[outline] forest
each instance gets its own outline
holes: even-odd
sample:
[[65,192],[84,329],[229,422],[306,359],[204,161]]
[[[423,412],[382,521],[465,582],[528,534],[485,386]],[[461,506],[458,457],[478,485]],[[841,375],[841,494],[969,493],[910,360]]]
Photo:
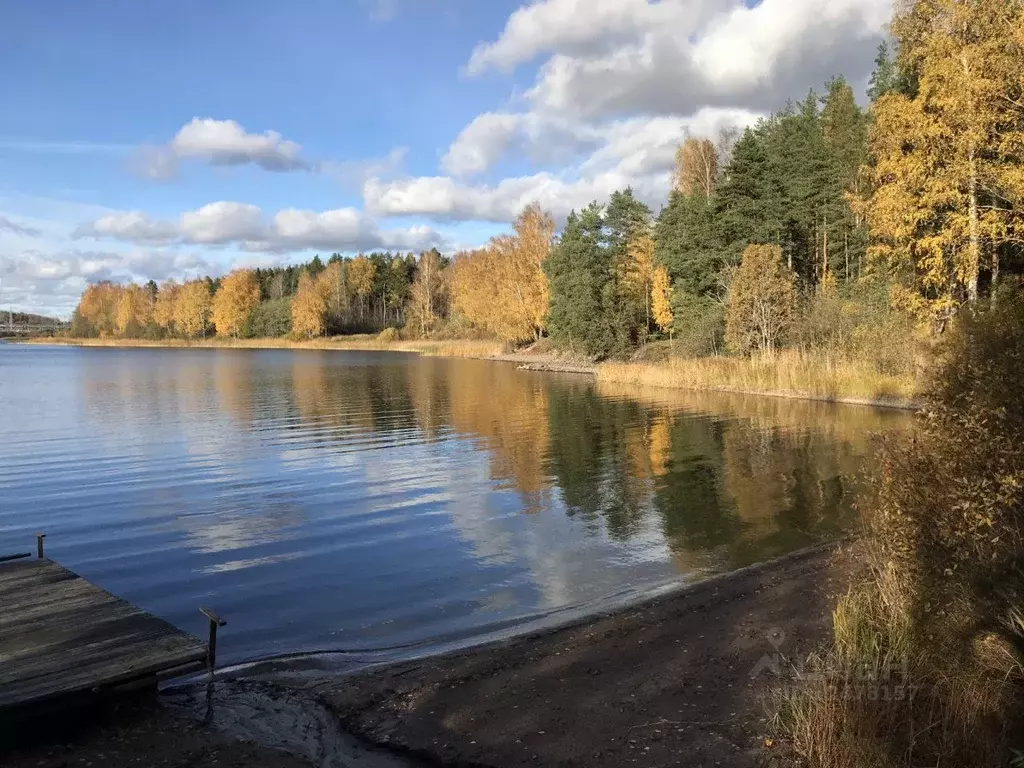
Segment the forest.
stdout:
[[1019,215],[1022,190],[1020,134],[1003,130],[1018,121],[1022,106],[1009,96],[1020,75],[1011,51],[988,44],[983,83],[948,65],[948,43],[909,32],[879,49],[864,108],[851,85],[840,75],[743,131],[723,130],[716,136],[681,136],[671,194],[657,213],[626,188],[571,214],[558,234],[552,216],[535,204],[524,209],[511,231],[475,251],[456,253],[334,255],[287,267],[237,270],[223,277],[140,285],[89,285],[73,315],[70,336],[131,338],[288,337],[297,339],[384,331],[405,337],[497,338],[516,348],[549,337],[552,345],[597,359],[629,359],[654,341],[668,340],[668,355],[679,358],[773,353],[786,349],[845,356],[884,373],[913,375],[922,354],[965,306],[992,297],[998,281],[1010,282],[1023,268]]

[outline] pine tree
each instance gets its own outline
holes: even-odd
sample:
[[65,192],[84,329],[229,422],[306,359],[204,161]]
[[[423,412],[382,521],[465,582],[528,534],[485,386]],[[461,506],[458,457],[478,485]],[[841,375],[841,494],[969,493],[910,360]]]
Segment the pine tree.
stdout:
[[867,92],[869,98],[873,103],[883,96],[897,89],[897,82],[896,67],[893,59],[890,55],[888,42],[883,41],[879,46],[874,63],[875,67],[869,81],[869,88]]
[[631,187],[613,192],[604,213],[601,242],[603,255],[608,270],[607,281],[601,288],[601,311],[600,320],[605,324],[603,336],[609,341],[608,354],[623,354],[646,338],[648,325],[644,320],[648,293],[631,290],[627,276],[630,269],[629,243],[638,235],[649,234],[651,212],[648,206],[636,198]]
[[765,143],[759,134],[752,129],[748,129],[734,147],[732,160],[719,187],[716,202],[719,225],[728,261],[737,264],[743,248],[752,243],[778,243],[781,236],[781,215],[782,201]]
[[603,225],[600,208],[597,203],[593,203],[578,214],[574,211],[569,216],[561,235],[544,264],[544,270],[549,282],[550,298],[547,319],[548,332],[552,340],[562,346],[599,356],[607,354],[612,345],[603,322],[602,313],[605,286],[610,282],[610,265],[600,243]]
[[711,206],[702,194],[684,194],[678,191],[672,191],[669,202],[662,210],[655,225],[655,262],[666,267],[673,283],[677,283],[692,294],[703,295],[715,292],[718,287],[723,260],[719,215],[713,200]]

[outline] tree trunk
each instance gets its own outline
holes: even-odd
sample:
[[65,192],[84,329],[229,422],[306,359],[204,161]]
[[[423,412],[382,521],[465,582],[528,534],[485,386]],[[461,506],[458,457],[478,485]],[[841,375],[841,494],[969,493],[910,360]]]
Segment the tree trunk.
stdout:
[[844,230],[844,244],[845,266],[845,281],[849,284],[850,278],[849,242],[849,232]]
[[970,239],[968,267],[967,272],[967,292],[969,301],[974,302],[978,299],[978,282],[980,241],[979,228],[977,163],[973,147],[969,152],[970,177],[969,184],[969,235]]
[[822,267],[822,278],[824,278],[828,271],[828,225],[827,212],[823,217],[823,244]]
[[998,248],[994,247],[993,249],[991,275],[990,296],[990,301],[993,307],[995,306],[997,299],[996,291],[999,275],[1000,266]]

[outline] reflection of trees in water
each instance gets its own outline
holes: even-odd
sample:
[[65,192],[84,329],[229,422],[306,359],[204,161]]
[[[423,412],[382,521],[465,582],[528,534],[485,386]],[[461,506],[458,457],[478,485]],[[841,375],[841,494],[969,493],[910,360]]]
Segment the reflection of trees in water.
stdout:
[[[649,511],[650,488],[648,476],[637,468],[637,454],[648,453],[647,442],[636,434],[637,425],[645,423],[643,410],[634,402],[622,400],[611,401],[600,398],[589,384],[581,382],[566,386],[552,387],[550,394],[551,468],[561,490],[567,513],[591,524],[602,519],[611,536],[620,539],[628,538],[639,530],[642,519]],[[650,460],[640,459],[641,470]]]
[[648,406],[639,405],[635,391],[629,396],[599,397],[597,393],[583,386],[551,392],[552,465],[569,512],[591,521],[601,519],[612,537],[629,538],[647,514],[659,514],[667,542],[674,553],[714,552],[730,561],[748,561],[782,552],[838,530],[852,520],[852,502],[861,486],[859,478],[869,457],[869,430],[903,429],[909,421],[906,415],[769,398],[705,397],[658,397]]
[[449,396],[451,425],[457,432],[479,436],[488,452],[491,478],[518,491],[522,499],[525,512],[532,514],[550,506],[551,483],[546,464],[549,452],[548,387],[539,377],[524,375],[508,366],[476,361],[452,361],[444,370],[446,375],[440,376],[449,382],[451,390]]
[[[152,366],[107,361],[106,368],[83,380],[92,411],[109,423],[125,422],[125,429],[144,429],[146,422],[133,418],[130,409],[144,407],[167,429],[179,430],[194,454],[223,460],[240,452],[304,448],[358,450],[470,436],[487,452],[490,479],[499,488],[515,489],[527,514],[560,509],[592,531],[618,541],[632,541],[659,528],[680,564],[700,563],[710,556],[741,562],[780,552],[832,531],[851,518],[851,500],[860,487],[857,477],[871,449],[869,433],[904,428],[911,420],[904,414],[777,398],[658,390],[651,392],[596,386],[588,379],[519,372],[510,366],[479,361],[424,358],[367,365],[330,353],[184,353],[162,355]],[[229,529],[246,521],[227,520]]]

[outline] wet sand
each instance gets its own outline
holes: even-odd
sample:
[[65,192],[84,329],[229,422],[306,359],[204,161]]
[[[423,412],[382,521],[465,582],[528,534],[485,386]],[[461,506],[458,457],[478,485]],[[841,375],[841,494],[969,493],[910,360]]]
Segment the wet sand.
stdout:
[[831,597],[847,584],[853,556],[836,545],[794,554],[772,563],[719,577],[642,605],[559,629],[460,653],[403,664],[316,686],[319,700],[335,712],[346,729],[363,739],[440,765],[496,767],[543,766],[745,766],[753,764],[761,752],[767,721],[764,694],[785,675],[786,659],[802,659],[829,633]]
[[123,768],[155,767],[172,768],[311,768],[311,763],[282,751],[231,738],[193,721],[173,716],[150,695],[121,698],[103,707],[93,707],[86,711],[68,711],[38,720],[13,736],[7,732],[0,750],[0,764],[6,768]]
[[[0,763],[11,768],[58,768],[74,766],[238,766],[296,768],[304,766],[357,766],[435,765],[510,768],[524,766],[753,766],[761,754],[767,723],[766,692],[787,679],[787,663],[801,660],[828,636],[833,596],[847,586],[857,560],[855,544],[823,546],[702,582],[642,604],[486,646],[339,677],[306,672],[287,686],[285,671],[217,683],[212,727],[174,714],[151,699],[125,700],[85,717],[46,722],[14,749],[0,747]],[[178,696],[197,701],[178,705],[175,712],[200,711],[202,684]]]

